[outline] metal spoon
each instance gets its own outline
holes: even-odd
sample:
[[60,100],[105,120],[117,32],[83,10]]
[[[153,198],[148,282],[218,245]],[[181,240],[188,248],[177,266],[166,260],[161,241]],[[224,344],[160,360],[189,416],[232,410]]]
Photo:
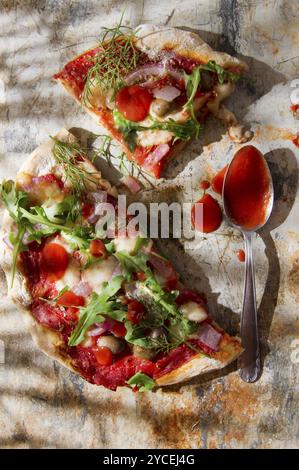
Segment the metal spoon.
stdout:
[[254,268],[252,248],[252,244],[253,236],[257,230],[261,229],[267,223],[273,207],[274,195],[272,178],[266,160],[261,156],[264,160],[265,166],[269,179],[269,197],[265,213],[265,217],[263,223],[255,227],[249,231],[238,225],[235,222],[230,216],[225,197],[225,187],[227,176],[234,158],[230,162],[225,175],[222,194],[225,215],[231,224],[242,232],[245,243],[245,277],[242,312],[241,319],[241,342],[245,350],[241,357],[241,363],[240,376],[244,382],[254,382],[260,377],[260,354],[257,319],[257,313]]

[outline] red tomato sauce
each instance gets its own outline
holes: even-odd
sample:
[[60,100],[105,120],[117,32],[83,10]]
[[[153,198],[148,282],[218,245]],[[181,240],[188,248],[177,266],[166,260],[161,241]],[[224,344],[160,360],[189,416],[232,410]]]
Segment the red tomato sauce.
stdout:
[[58,73],[54,75],[54,79],[60,79],[68,82],[73,88],[76,93],[77,97],[79,98],[84,88],[86,77],[90,68],[94,65],[94,61],[91,59],[102,49],[98,47],[83,54],[71,61],[66,64],[62,70]]
[[216,230],[220,227],[222,220],[222,212],[220,207],[217,201],[209,194],[206,194],[194,204],[191,211],[191,219],[193,227],[197,230],[204,233],[208,233],[212,232]]
[[204,190],[206,190],[210,188],[210,182],[206,180],[204,180],[199,183],[199,187]]
[[294,104],[296,105],[292,105],[291,104],[290,109],[293,113],[296,113],[299,108],[299,104]]
[[245,262],[245,253],[243,249],[241,249],[236,252],[238,260],[241,262]]
[[299,147],[299,134],[297,134],[292,140],[293,144],[298,147]]
[[270,183],[266,166],[264,160],[260,151],[250,144],[241,148],[236,154],[231,164],[226,177],[225,193],[225,197],[228,213],[237,225],[240,225],[249,231],[265,221],[267,205],[270,197],[269,188]]
[[218,171],[215,175],[212,180],[212,187],[213,191],[221,195],[222,195],[222,192],[224,180],[227,168],[228,168],[228,165],[225,166],[225,167]]

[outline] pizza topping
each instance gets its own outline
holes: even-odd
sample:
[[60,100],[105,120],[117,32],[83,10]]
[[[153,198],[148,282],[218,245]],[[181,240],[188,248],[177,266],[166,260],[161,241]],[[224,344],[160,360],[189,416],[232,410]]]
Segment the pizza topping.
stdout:
[[157,88],[153,89],[153,94],[155,98],[168,102],[171,102],[181,94],[181,92],[179,89],[172,86],[166,86],[162,88]]
[[92,288],[89,283],[80,281],[77,285],[74,286],[73,291],[76,295],[84,297],[88,297],[92,292]]
[[125,118],[131,121],[136,122],[144,120],[147,116],[149,112],[150,106],[152,99],[151,95],[147,89],[137,85],[133,85],[131,86],[123,87],[117,92],[115,100],[118,110],[123,114]]
[[191,301],[188,302],[183,304],[182,304],[179,309],[182,313],[188,320],[193,321],[197,323],[201,323],[203,321],[207,319],[208,315],[206,310],[203,306],[198,304],[198,303]]
[[103,241],[99,239],[95,239],[91,241],[90,246],[90,251],[93,256],[97,258],[105,258],[107,255],[107,253],[105,245]]
[[69,256],[66,250],[60,244],[56,243],[49,243],[44,246],[42,251],[41,266],[42,272],[44,272],[48,278],[55,281],[62,278],[65,273],[69,263]]
[[83,306],[85,305],[85,301],[84,297],[77,295],[72,291],[67,291],[58,298],[57,303],[59,305],[67,307],[78,307]]
[[152,80],[148,82],[146,81],[153,78],[151,77],[157,77],[161,78],[162,77],[169,76],[173,78],[177,81],[181,81],[183,79],[183,75],[181,71],[170,66],[168,66],[160,62],[161,63],[148,64],[142,65],[132,72],[125,77],[125,80],[128,85],[135,83],[140,82],[150,85]]
[[137,372],[134,376],[130,378],[127,382],[133,389],[137,388],[139,392],[143,392],[151,390],[155,387],[155,382],[152,378],[147,375],[140,372]]
[[123,350],[124,346],[123,342],[121,340],[110,335],[111,336],[106,335],[108,336],[101,336],[97,341],[97,345],[99,348],[106,347],[104,348],[109,348],[112,353],[113,354],[117,354],[121,352]]
[[199,329],[198,334],[198,338],[199,344],[203,344],[203,345],[208,347],[209,348],[213,351],[218,351],[220,340],[221,342],[222,334],[217,331],[208,323],[204,323]]
[[110,348],[105,346],[99,346],[93,350],[98,363],[103,366],[108,366],[112,364],[113,360],[113,354]]
[[[160,98],[157,98],[152,101],[151,105],[150,110],[151,115],[155,118],[161,118],[167,114],[171,107],[171,103],[170,102]],[[160,133],[163,132],[168,132],[166,131],[160,131]],[[158,143],[162,141],[160,139]],[[171,140],[170,138],[166,141]],[[173,135],[171,135],[172,139]],[[151,131],[146,131],[149,132]]]
[[126,317],[128,321],[129,321],[133,324],[139,324],[141,320],[144,316],[145,315],[145,311],[144,307],[142,303],[136,300],[133,299],[129,301],[127,313]]

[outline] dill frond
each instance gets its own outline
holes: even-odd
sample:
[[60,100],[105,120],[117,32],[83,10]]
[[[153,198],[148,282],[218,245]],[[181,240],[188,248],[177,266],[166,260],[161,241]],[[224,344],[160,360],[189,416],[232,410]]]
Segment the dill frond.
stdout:
[[66,143],[59,140],[54,137],[50,136],[54,143],[52,150],[52,153],[58,165],[63,169],[66,180],[70,182],[72,193],[79,197],[87,190],[87,183],[97,184],[97,180],[94,175],[95,173],[87,171],[80,163],[80,159],[86,159],[86,155],[77,143]]
[[99,88],[102,94],[106,94],[110,89],[115,93],[123,83],[123,77],[136,68],[141,53],[135,46],[136,39],[135,30],[128,26],[122,25],[124,13],[122,14],[119,22],[114,28],[103,28],[103,32],[99,41],[100,51],[88,60],[92,60],[92,65],[88,71],[82,96],[82,101],[84,105],[90,105],[90,100],[94,87]]

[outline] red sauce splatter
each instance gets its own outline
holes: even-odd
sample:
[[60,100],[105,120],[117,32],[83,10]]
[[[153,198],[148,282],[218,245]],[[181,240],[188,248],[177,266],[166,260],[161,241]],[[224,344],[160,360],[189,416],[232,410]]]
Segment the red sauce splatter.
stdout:
[[297,134],[292,140],[293,144],[298,147],[299,147],[299,134]]
[[245,262],[245,253],[243,249],[240,249],[236,252],[238,260],[241,262]]
[[191,217],[193,227],[197,230],[201,232],[206,233],[212,232],[218,229],[221,224],[222,220],[222,212],[220,207],[217,201],[209,194],[206,194],[194,204],[192,208]]
[[269,180],[267,167],[260,151],[252,145],[248,145],[241,148],[236,154],[229,168],[226,178],[225,192],[224,196],[228,213],[235,223],[248,230],[250,230],[261,224],[265,221],[267,204],[270,196],[269,189]]
[[204,190],[205,190],[209,189],[210,185],[210,182],[206,180],[204,180],[199,183],[199,187]]
[[228,168],[228,165],[225,166],[225,167],[218,171],[215,175],[212,180],[212,187],[213,191],[221,195],[222,195],[222,192],[224,180],[227,168]]
[[290,110],[294,113],[296,113],[299,108],[299,104],[295,104],[290,106]]

